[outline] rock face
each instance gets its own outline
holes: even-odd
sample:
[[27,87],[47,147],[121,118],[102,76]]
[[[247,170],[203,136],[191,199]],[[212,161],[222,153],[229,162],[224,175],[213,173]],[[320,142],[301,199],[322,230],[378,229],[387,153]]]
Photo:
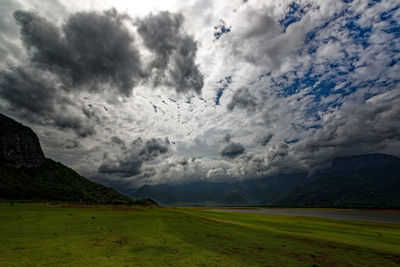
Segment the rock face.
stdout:
[[18,167],[36,167],[44,163],[45,157],[40,145],[37,135],[29,128],[0,113],[0,162],[3,163]]

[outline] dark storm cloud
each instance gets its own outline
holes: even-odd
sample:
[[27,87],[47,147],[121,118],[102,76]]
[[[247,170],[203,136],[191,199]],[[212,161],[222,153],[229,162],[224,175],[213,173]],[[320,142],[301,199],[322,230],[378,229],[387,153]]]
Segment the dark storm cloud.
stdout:
[[272,162],[275,162],[280,159],[285,159],[286,156],[287,158],[289,151],[289,147],[286,143],[282,142],[281,142],[277,144],[271,149],[267,155],[268,160]]
[[110,82],[119,89],[122,94],[128,96],[142,75],[141,62],[137,49],[133,48],[133,39],[128,30],[122,23],[121,18],[115,10],[102,14],[91,12],[78,13],[70,17],[63,28],[67,45],[71,52],[74,59],[79,67],[77,68],[72,68],[72,76],[77,83],[87,83],[97,79],[103,82]]
[[148,160],[152,159],[160,154],[166,153],[168,151],[168,147],[167,146],[160,143],[159,142],[158,140],[154,139],[149,139],[145,144],[140,154],[142,155],[146,155],[146,156]]
[[62,145],[63,148],[68,149],[74,149],[80,147],[81,145],[77,139],[67,139]]
[[55,104],[57,96],[55,85],[50,79],[45,79],[42,77],[42,73],[33,68],[18,67],[0,73],[0,91],[2,97],[12,103],[15,109],[21,109],[27,113],[27,116],[35,114],[42,115],[42,116],[55,111]]
[[261,139],[259,141],[262,146],[266,146],[269,143],[273,136],[273,134],[269,133],[261,137]]
[[[20,28],[21,39],[26,47],[31,53],[32,60],[40,63],[53,65],[62,65],[64,61],[69,60],[69,54],[61,39],[61,32],[59,28],[48,21],[44,18],[32,12],[18,11],[14,12],[14,17]],[[58,62],[58,64],[53,63]]]
[[174,50],[176,50],[177,46],[181,41],[183,35],[179,32],[183,22],[183,16],[179,14],[173,14],[165,11],[159,13],[156,15],[151,14],[138,22],[138,32],[143,39],[145,45],[156,53],[156,59],[152,63],[152,67],[161,68],[163,69],[167,67],[171,55]]
[[53,71],[62,77],[68,89],[87,88],[91,90],[98,90],[97,83],[110,83],[118,89],[121,94],[128,96],[137,82],[143,75],[140,67],[141,63],[138,51],[133,46],[133,38],[123,23],[123,18],[114,9],[104,13],[90,12],[79,12],[69,17],[61,29],[33,12],[17,11],[13,14],[20,27],[21,39],[31,55],[31,60],[43,68]]
[[300,164],[296,157],[291,154],[289,146],[283,142],[279,142],[271,146],[267,149],[264,153],[255,153],[250,151],[241,155],[235,163],[236,166],[238,166],[238,170],[235,171],[237,176],[248,178],[261,177],[265,177],[266,175],[270,175],[280,173],[294,173],[307,171],[302,164]]
[[193,90],[198,93],[200,93],[204,83],[203,76],[200,72],[195,62],[197,50],[197,44],[192,37],[184,33],[182,28],[183,18],[182,14],[175,14],[165,11],[155,15],[151,14],[145,18],[138,21],[138,31],[143,39],[144,43],[151,51],[155,52],[156,57],[150,66],[150,71],[154,73],[154,78],[153,82],[156,86],[161,84],[165,84],[175,88],[178,93]]
[[168,152],[168,143],[163,143],[156,139],[151,139],[145,142],[141,138],[135,140],[128,149],[126,153],[116,160],[110,160],[107,156],[103,162],[98,169],[99,173],[106,174],[115,174],[119,175],[123,177],[128,177],[140,174],[144,162],[154,160],[159,156]]
[[241,154],[245,151],[245,148],[239,143],[231,142],[225,146],[220,152],[220,154],[224,157],[230,158],[234,158]]
[[50,125],[62,129],[73,129],[78,135],[83,137],[94,134],[95,130],[89,124],[85,122],[83,117],[72,115],[65,112],[67,110],[78,108],[72,100],[66,96],[59,93],[60,89],[56,79],[50,74],[31,67],[18,67],[6,71],[0,72],[0,94],[2,98],[13,104],[9,107],[9,112],[28,121],[44,125]]
[[136,175],[141,173],[140,169],[142,168],[143,162],[139,157],[135,156],[132,155],[131,157],[127,157],[117,162],[107,162],[109,161],[103,162],[103,163],[98,169],[99,172],[103,174],[116,174],[122,177],[128,177]]
[[[6,102],[10,113],[35,123],[54,126],[63,129],[72,129],[80,136],[86,136],[95,133],[94,128],[87,125],[101,123],[100,117],[92,107],[77,103],[75,98],[80,91],[101,92],[107,89],[127,97],[131,94],[133,88],[139,83],[151,78],[144,68],[133,37],[124,23],[132,19],[127,15],[119,13],[114,9],[103,12],[80,12],[70,15],[60,26],[33,12],[16,11],[13,16],[20,30],[20,37],[28,55],[28,61],[5,70],[0,70],[0,95]],[[152,15],[140,21],[139,31],[145,43],[155,55],[156,59],[151,65],[151,69],[155,69],[166,78],[161,81],[179,92],[194,90],[199,93],[203,85],[203,78],[194,62],[197,49],[194,39],[182,32],[182,23],[183,19],[182,15],[163,12],[157,15]],[[0,47],[0,54],[7,52]],[[162,76],[156,75],[157,80]]]
[[62,27],[57,26],[33,12],[18,11],[14,12],[14,18],[20,28],[20,36],[29,56],[29,61],[24,63],[19,66],[0,71],[0,96],[9,103],[8,113],[33,123],[48,125],[62,129],[73,129],[79,136],[84,137],[96,133],[92,125],[100,123],[100,118],[91,107],[83,106],[76,101],[70,93],[83,90],[92,91],[100,91],[100,83],[111,84],[121,95],[128,96],[139,78],[143,76],[138,52],[133,46],[133,39],[122,21],[125,17],[119,14],[114,9],[102,13],[92,12],[76,13],[68,18]]
[[125,144],[125,142],[123,140],[116,136],[112,136],[111,139],[112,142],[118,145],[124,146]]
[[253,95],[247,87],[245,87],[236,91],[232,97],[230,102],[227,107],[230,111],[237,107],[238,108],[246,109],[249,111],[255,111],[257,104],[255,96]]
[[232,136],[228,133],[224,136],[223,140],[224,142],[229,143],[231,140]]

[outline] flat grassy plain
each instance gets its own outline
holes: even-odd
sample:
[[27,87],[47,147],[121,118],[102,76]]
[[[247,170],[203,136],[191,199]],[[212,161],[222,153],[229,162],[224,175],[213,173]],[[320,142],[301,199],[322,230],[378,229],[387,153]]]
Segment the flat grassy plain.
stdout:
[[400,266],[400,225],[334,220],[317,218],[259,214],[251,214],[210,211],[210,208],[154,208],[111,206],[69,206],[57,205],[0,203],[0,266],[203,266]]

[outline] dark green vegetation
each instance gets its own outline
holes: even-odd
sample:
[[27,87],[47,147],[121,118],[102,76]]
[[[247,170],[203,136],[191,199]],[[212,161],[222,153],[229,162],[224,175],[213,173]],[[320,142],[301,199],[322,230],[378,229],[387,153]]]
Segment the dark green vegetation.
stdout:
[[392,156],[379,154],[366,155],[347,157],[334,160],[330,168],[319,175],[316,179],[305,185],[297,188],[273,203],[274,205],[288,207],[367,207],[390,208],[400,208],[400,158]]
[[400,208],[400,158],[381,154],[369,154],[339,158],[335,159],[329,168],[316,175],[307,178],[307,173],[289,174],[283,174],[261,178],[245,180],[240,182],[226,183],[214,183],[205,181],[178,185],[168,185],[144,186],[138,189],[132,196],[142,198],[149,197],[163,204],[170,205],[238,205],[246,206],[251,205],[262,205],[292,207],[337,207],[350,208],[354,207],[367,208]]
[[133,202],[131,199],[105,186],[92,182],[81,176],[73,170],[61,164],[50,159],[46,159],[39,167],[22,167],[18,168],[10,166],[4,164],[0,164],[0,198],[14,200],[54,201],[93,203],[102,203],[125,204]]
[[32,204],[17,204],[13,205],[0,203],[0,266],[37,266],[41,265],[60,266],[226,266],[395,266],[400,264],[400,225],[331,220],[316,218],[222,212],[216,212],[193,208],[152,208],[116,206],[59,206]]

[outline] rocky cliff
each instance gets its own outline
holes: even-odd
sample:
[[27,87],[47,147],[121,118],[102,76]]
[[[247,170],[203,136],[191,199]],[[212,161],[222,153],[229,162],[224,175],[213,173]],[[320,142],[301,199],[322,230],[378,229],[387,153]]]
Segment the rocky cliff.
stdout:
[[108,187],[93,182],[83,177],[73,170],[59,163],[45,157],[41,148],[38,137],[30,128],[19,123],[6,116],[0,114],[0,200],[45,201],[57,201],[79,203],[102,204],[136,204],[145,205],[149,202],[136,202]]
[[45,159],[45,157],[41,148],[37,135],[29,128],[0,113],[0,163],[3,163],[19,167],[36,167],[43,163]]

